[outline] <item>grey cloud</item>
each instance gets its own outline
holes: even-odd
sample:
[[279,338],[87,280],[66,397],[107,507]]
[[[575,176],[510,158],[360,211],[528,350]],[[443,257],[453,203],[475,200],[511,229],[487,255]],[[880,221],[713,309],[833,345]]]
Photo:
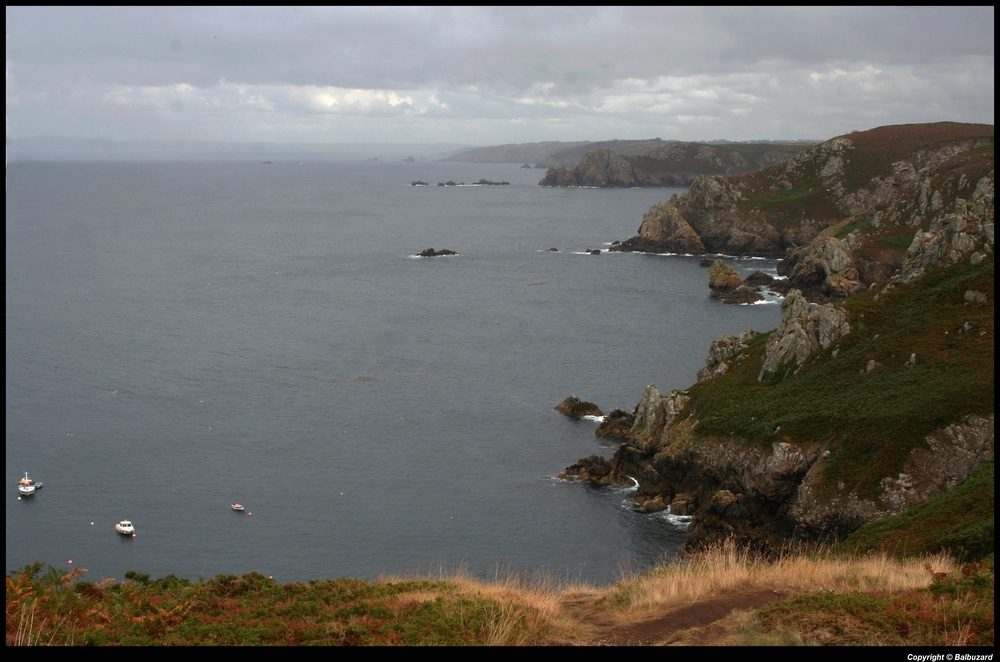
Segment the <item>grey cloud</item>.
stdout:
[[[476,7],[249,7],[6,7],[8,134],[44,131],[45,117],[63,116],[62,128],[69,130],[74,112],[91,127],[105,125],[99,113],[130,116],[121,126],[141,127],[144,112],[149,126],[170,126],[177,131],[212,135],[225,110],[247,113],[244,102],[235,107],[233,86],[250,86],[260,114],[271,108],[269,139],[304,139],[302,130],[281,131],[283,112],[300,115],[351,113],[355,133],[364,107],[376,117],[413,121],[414,114],[470,126],[478,116],[499,132],[515,127],[536,139],[599,139],[631,136],[581,135],[592,126],[622,127],[639,136],[660,135],[662,128],[701,126],[713,133],[690,138],[738,138],[750,123],[793,131],[781,137],[826,137],[893,110],[899,121],[993,121],[993,7]],[[809,81],[838,72],[881,74],[884,93],[860,88],[849,76],[822,86]],[[307,100],[310,94],[336,95],[338,90],[373,91],[368,102],[319,104]],[[441,103],[377,102],[383,92],[437,100]],[[205,116],[194,101],[175,97],[190,94],[187,85],[204,91]],[[611,116],[624,99],[633,104],[632,112]],[[41,107],[58,101],[68,106],[60,111]],[[562,135],[536,135],[558,125]],[[671,116],[650,117],[662,108],[672,108]],[[444,136],[455,131],[439,123]]]

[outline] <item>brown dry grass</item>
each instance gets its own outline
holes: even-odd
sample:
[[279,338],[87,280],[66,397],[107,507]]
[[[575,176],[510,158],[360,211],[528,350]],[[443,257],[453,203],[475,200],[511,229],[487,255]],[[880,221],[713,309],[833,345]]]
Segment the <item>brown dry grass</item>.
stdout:
[[689,560],[678,562],[619,583],[610,596],[610,602],[621,606],[632,616],[649,609],[683,605],[733,592],[757,589],[778,589],[787,593],[805,593],[821,591],[854,591],[903,590],[928,587],[935,573],[949,573],[955,570],[955,563],[946,555],[908,559],[895,559],[883,554],[846,557],[819,552],[807,555],[790,553],[773,560],[756,559],[747,551],[729,541],[708,550]]
[[[474,578],[462,572],[442,573],[432,579],[448,582],[455,596],[485,599],[496,605],[488,638],[489,645],[515,646],[522,645],[802,645],[795,631],[762,632],[755,615],[757,609],[771,602],[820,591],[841,592],[909,591],[928,587],[937,575],[955,572],[957,565],[946,555],[899,560],[880,553],[846,558],[821,551],[806,554],[793,552],[766,560],[754,557],[730,541],[648,572],[623,576],[614,586],[602,588],[543,575],[498,574],[492,582]],[[409,600],[434,600],[441,596],[436,590],[406,595]],[[955,641],[961,636],[961,623],[956,623]]]
[[[568,615],[578,622],[562,629],[556,643],[564,645],[695,645],[699,646],[754,645],[802,645],[802,636],[797,628],[769,630],[758,622],[756,610],[770,603],[812,593],[888,592],[903,593],[929,587],[936,577],[956,571],[957,565],[946,554],[901,560],[881,554],[847,557],[818,552],[807,554],[787,554],[772,560],[757,559],[730,543],[725,543],[689,559],[622,580],[606,592],[565,594],[563,604]],[[951,641],[961,640],[962,624],[956,621]],[[833,630],[850,630],[852,624],[845,623]],[[864,622],[852,625],[864,629]],[[886,643],[872,640],[872,646]],[[815,615],[822,620],[831,615]],[[810,633],[811,641],[818,635]]]

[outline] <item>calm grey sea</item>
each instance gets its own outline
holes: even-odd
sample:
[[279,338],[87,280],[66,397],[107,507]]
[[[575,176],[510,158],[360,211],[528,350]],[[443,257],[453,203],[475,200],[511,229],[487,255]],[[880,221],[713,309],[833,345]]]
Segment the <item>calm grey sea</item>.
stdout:
[[[59,568],[85,568],[89,579],[122,578],[127,571],[194,579],[256,571],[282,582],[461,569],[482,578],[510,572],[541,573],[603,584],[672,556],[685,536],[683,522],[631,510],[626,489],[598,490],[556,478],[565,467],[590,454],[612,455],[613,447],[595,438],[596,421],[566,419],[552,408],[572,393],[609,410],[634,407],[647,383],[665,390],[691,385],[713,339],[749,328],[766,331],[778,325],[779,305],[728,306],[708,298],[707,272],[695,257],[586,252],[635,235],[644,211],[678,189],[549,189],[536,186],[543,172],[515,166],[420,162],[280,162],[12,163],[6,169],[6,571],[39,562]],[[35,496],[19,500],[14,483],[26,471],[45,485]],[[509,181],[507,186],[437,187],[437,182],[482,180]],[[125,517],[135,522],[135,538],[119,537],[112,526]],[[416,258],[427,247],[455,250],[457,257]],[[773,261],[736,261],[739,270],[773,269]],[[234,500],[247,505],[242,515],[229,509]]]

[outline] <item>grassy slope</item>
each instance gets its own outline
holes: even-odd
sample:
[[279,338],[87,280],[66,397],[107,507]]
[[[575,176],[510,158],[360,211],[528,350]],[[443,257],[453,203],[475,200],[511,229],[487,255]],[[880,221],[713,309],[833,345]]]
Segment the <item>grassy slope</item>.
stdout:
[[[697,419],[696,436],[736,438],[763,444],[786,440],[801,444],[813,441],[830,447],[831,454],[825,464],[825,488],[832,490],[839,484],[868,498],[876,495],[881,478],[897,474],[913,449],[923,445],[929,433],[966,415],[994,412],[994,317],[994,262],[992,256],[978,265],[965,264],[935,271],[912,285],[894,287],[888,295],[874,290],[841,303],[853,331],[838,344],[814,356],[795,374],[780,372],[766,384],[756,381],[766,338],[762,336],[745,351],[751,356],[721,377],[699,383],[688,390],[692,400],[683,415]],[[963,296],[967,289],[986,293],[986,303],[967,302]],[[906,364],[915,355],[915,366]]]
[[[847,191],[863,187],[875,178],[887,176],[893,172],[893,163],[918,155],[932,152],[963,141],[978,141],[983,145],[975,150],[958,154],[937,169],[933,185],[936,190],[951,190],[955,195],[969,199],[976,182],[994,169],[994,126],[989,125],[943,122],[930,124],[888,126],[842,136],[853,143],[845,166],[843,186]],[[832,193],[827,187],[827,179],[820,170],[803,168],[788,189],[779,184],[785,177],[785,163],[738,178],[747,197],[740,206],[744,211],[761,210],[780,228],[794,227],[806,219],[814,219],[831,226],[843,221],[844,225],[837,233],[842,236],[853,230],[869,228],[872,217],[871,212],[858,219],[844,219]],[[904,226],[879,233],[878,242],[873,242],[872,251],[882,247],[891,251],[904,253],[913,235],[913,227]]]

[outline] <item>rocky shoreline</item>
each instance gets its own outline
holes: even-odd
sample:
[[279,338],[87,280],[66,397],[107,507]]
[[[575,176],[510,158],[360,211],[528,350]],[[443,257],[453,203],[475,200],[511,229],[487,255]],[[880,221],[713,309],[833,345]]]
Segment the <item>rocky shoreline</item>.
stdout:
[[[765,255],[787,254],[778,270],[788,278],[745,283],[720,259],[708,263],[711,295],[742,303],[757,295],[756,287],[778,288],[784,295],[779,326],[765,338],[751,330],[713,341],[696,383],[722,379],[735,370],[756,375],[756,383],[767,386],[788,380],[822,356],[831,361],[847,341],[867,333],[863,318],[852,321],[837,302],[877,288],[872,305],[889,305],[897,290],[924,277],[928,272],[993,259],[994,179],[991,150],[986,173],[976,178],[955,173],[955,161],[978,148],[979,140],[960,137],[955,143],[915,150],[910,157],[894,161],[889,171],[850,187],[846,178],[852,145],[846,137],[827,142],[756,178],[770,187],[808,190],[801,180],[819,173],[837,205],[829,218],[813,217],[796,226],[778,223],[783,211],[767,216],[745,204],[752,197],[746,180],[704,178],[684,195],[652,208],[644,219],[638,237],[610,249],[687,253],[700,246],[702,252]],[[638,483],[633,501],[640,510],[692,516],[687,550],[729,537],[764,548],[779,548],[791,540],[817,542],[841,539],[864,524],[911,508],[947,491],[982,464],[993,460],[994,411],[955,414],[917,444],[898,470],[883,474],[875,487],[824,488],[824,472],[841,441],[827,436],[791,437],[776,429],[771,443],[748,443],[736,430],[731,437],[698,434],[698,413],[690,411],[690,389],[661,393],[653,383],[646,388],[633,411],[615,410],[601,421],[595,436],[619,442],[612,458],[590,455],[565,468],[563,477],[598,486]],[[896,373],[901,381],[922,359],[914,352],[890,370],[872,359],[852,379]],[[599,406],[572,397],[555,407],[566,416],[601,415]],[[992,293],[971,289],[955,294],[969,306],[992,305]],[[910,238],[901,250],[884,238],[893,234]],[[815,408],[819,415],[825,399],[837,394],[815,395]],[[955,321],[960,333],[975,333],[969,322]],[[865,342],[880,343],[877,335]]]

